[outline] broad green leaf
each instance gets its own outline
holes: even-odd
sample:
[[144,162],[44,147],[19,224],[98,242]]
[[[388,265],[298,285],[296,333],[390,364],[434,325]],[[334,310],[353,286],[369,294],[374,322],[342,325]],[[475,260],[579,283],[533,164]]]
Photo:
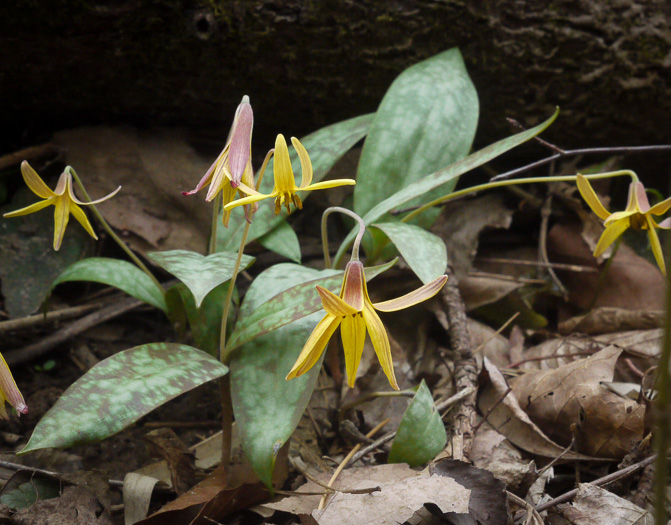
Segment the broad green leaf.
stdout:
[[38,501],[42,501],[60,496],[59,483],[56,479],[47,479],[36,476],[32,479],[5,493],[0,498],[0,503],[7,505],[13,509],[19,510],[30,507]]
[[444,449],[447,439],[445,428],[426,383],[422,380],[418,390],[403,417],[391,448],[388,460],[389,463],[406,463],[413,467],[422,465],[433,459]]
[[[374,114],[368,114],[337,123],[323,128],[301,139],[301,142],[309,153],[313,166],[313,182],[317,182],[323,179],[339,159],[360,140],[366,135],[373,119]],[[254,216],[247,240],[247,244],[272,230],[280,223],[286,219],[286,211],[282,211],[278,216],[274,215],[274,203],[267,200],[259,202],[259,208]],[[236,251],[240,244],[244,227],[246,223],[242,210],[235,209],[232,213],[228,228],[217,228],[217,251]],[[274,187],[273,170],[273,164],[272,159],[268,165],[259,191],[266,194],[270,193]],[[300,163],[293,147],[289,147],[294,173],[300,182]],[[302,192],[300,196],[303,201],[308,197],[309,193]]]
[[167,306],[162,290],[150,277],[137,267],[129,262],[117,259],[96,257],[81,260],[69,266],[52,282],[52,289],[59,284],[66,282],[79,281],[89,281],[108,285],[118,288],[129,295],[167,312]]
[[[445,168],[415,182],[379,203],[367,212],[363,217],[365,224],[369,225],[379,220],[384,214],[405,204],[415,198],[446,183],[454,180],[465,173],[484,164],[541,133],[545,129],[551,125],[558,115],[558,109],[551,117],[542,123],[530,129],[508,137],[488,146]],[[348,235],[341,245],[336,256],[336,261],[340,261],[356,235],[359,227],[355,227]]]
[[[268,487],[272,487],[272,474],[278,452],[294,431],[308,403],[314,389],[321,365],[321,360],[306,374],[289,382],[284,379],[293,365],[310,333],[320,319],[320,314],[315,313],[265,334],[233,351],[230,363],[231,373],[230,377],[232,402],[243,448],[254,470]],[[258,276],[249,288],[239,314],[243,319],[278,293],[306,281],[313,281],[321,276],[334,274],[331,270],[320,271],[288,263],[273,266]]]
[[[362,216],[372,209],[382,200],[426,176],[465,157],[470,150],[477,126],[479,108],[477,93],[469,77],[460,52],[456,47],[412,66],[401,73],[394,81],[385,95],[376,114],[363,147],[357,174],[357,184],[354,189],[354,211]],[[426,202],[443,194],[451,192],[456,182],[456,178],[444,182],[444,186],[422,194],[422,201]]]
[[204,352],[185,345],[170,343],[153,343],[125,350],[98,363],[66,390],[53,407],[39,421],[28,443],[20,454],[43,448],[62,448],[99,441],[115,434],[127,427],[154,409],[181,394],[227,373],[228,368]]
[[[216,356],[219,350],[219,345],[221,329],[221,321],[223,314],[223,304],[230,281],[218,286],[207,295],[200,307],[196,306],[193,295],[183,283],[177,283],[166,292],[166,299],[170,307],[175,296],[188,321],[195,346],[211,355]],[[235,290],[233,300],[237,302]],[[233,324],[229,322],[229,327]]]
[[[153,252],[146,254],[151,260],[182,281],[192,293],[196,302],[196,306],[200,307],[203,300],[208,293],[221,284],[231,279],[238,253],[230,252],[221,252],[205,256],[188,250],[173,250],[161,252]],[[242,255],[240,271],[251,265],[255,259],[250,256]]]
[[[274,330],[313,313],[323,310],[322,304],[318,294],[315,289],[316,284],[339,294],[344,272],[336,270],[324,270],[314,279],[294,285],[266,301],[257,308],[251,310],[247,305],[246,299],[239,320],[227,346],[232,349]],[[365,269],[367,282],[393,266],[395,259],[386,264]],[[296,265],[288,265],[287,270],[290,274],[296,270],[291,269]]]
[[298,238],[292,227],[285,221],[281,221],[274,229],[257,239],[258,243],[268,250],[272,251],[298,263],[301,263],[301,252]]
[[[0,242],[0,282],[4,299],[4,308],[11,318],[23,317],[36,312],[50,291],[53,280],[68,266],[84,257],[87,248],[95,242],[75,220],[67,227],[61,248],[57,253],[53,249],[54,223],[54,208],[50,207],[39,212],[14,218],[0,218],[2,229],[2,242]],[[26,188],[21,188],[9,204],[0,208],[0,214],[23,208],[36,202],[36,196]],[[21,179],[18,168],[15,176]]]
[[447,253],[445,244],[441,238],[417,226],[404,223],[377,223],[371,226],[379,229],[387,235],[411,268],[425,285],[445,273],[447,266]]

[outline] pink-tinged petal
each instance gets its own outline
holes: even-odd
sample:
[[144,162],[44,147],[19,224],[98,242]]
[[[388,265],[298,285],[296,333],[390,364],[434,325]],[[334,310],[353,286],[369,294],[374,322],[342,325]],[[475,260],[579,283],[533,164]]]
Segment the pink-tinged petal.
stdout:
[[227,169],[225,160],[222,160],[222,162],[218,163],[214,171],[210,185],[205,199],[207,202],[211,202],[224,187],[226,185],[230,185],[230,174]]
[[279,194],[294,194],[297,189],[286,142],[282,134],[278,134],[276,138],[274,158],[274,174],[275,190]]
[[636,193],[636,189],[635,184],[637,184],[633,182],[629,184],[628,195],[627,205],[625,209],[626,212],[638,212]]
[[56,195],[44,182],[30,165],[24,160],[21,164],[21,171],[24,181],[31,191],[43,199],[45,199],[56,196]]
[[67,185],[67,189],[70,199],[77,204],[82,205],[87,205],[98,204],[110,199],[116,195],[120,190],[122,186],[119,186],[113,191],[106,196],[99,199],[88,202],[84,202],[79,200],[74,193],[72,179],[70,174],[68,172],[69,181]]
[[[18,388],[15,382],[8,365],[0,353],[0,391],[2,396],[8,401],[10,405],[14,407],[19,414],[28,414],[28,408],[21,393]],[[6,417],[6,411],[4,407],[4,398],[2,401],[2,411]]]
[[354,387],[357,372],[360,362],[364,346],[366,331],[366,326],[362,313],[346,316],[341,320],[341,334],[345,358],[346,369],[348,384],[350,388]]
[[658,228],[667,229],[671,229],[671,218],[668,218],[662,221],[658,224],[657,225]]
[[346,266],[340,296],[346,304],[350,305],[356,311],[362,311],[365,298],[364,287],[365,289],[365,276],[363,264],[359,261],[350,261]]
[[49,206],[53,204],[58,197],[52,197],[45,200],[36,203],[24,208],[3,214],[3,217],[9,218],[26,215],[32,213],[36,212]]
[[639,182],[635,182],[637,183],[632,183],[633,187],[634,194],[636,201],[635,205],[637,210],[641,213],[646,213],[650,210],[650,206],[648,198],[643,184]]
[[325,348],[329,340],[340,323],[340,319],[327,314],[317,325],[309,337],[291,370],[286,377],[286,381],[302,375],[311,369],[319,359]]
[[395,390],[400,390],[395,377],[389,341],[385,328],[377,314],[370,303],[366,302],[364,306],[363,315],[364,320],[370,335],[371,341],[381,366],[391,385]]
[[407,308],[429,299],[437,294],[445,284],[447,280],[447,275],[443,275],[421,287],[405,295],[395,299],[373,304],[374,308],[380,311],[389,312]]
[[598,257],[629,227],[630,223],[629,218],[626,217],[618,221],[613,222],[607,226],[604,232],[600,238],[594,251],[594,257]]
[[360,310],[355,309],[338,296],[326,289],[320,286],[315,286],[320,296],[324,308],[328,314],[338,317],[341,317],[358,313]]
[[656,204],[650,208],[649,213],[656,215],[661,215],[667,212],[671,207],[671,198],[662,201]]
[[598,198],[588,180],[582,175],[578,173],[576,181],[579,192],[588,205],[597,216],[603,220],[607,219],[610,214]]
[[646,215],[646,220],[648,224],[648,234],[651,246],[652,251],[658,266],[662,274],[666,277],[666,268],[661,245],[656,231],[654,226],[657,226],[649,215]]
[[229,171],[233,182],[238,185],[241,182],[244,171],[251,158],[251,141],[253,125],[253,112],[247,96],[246,95],[237,110],[230,145],[230,150],[228,163],[229,167]]
[[182,195],[186,196],[195,194],[195,193],[199,192],[202,188],[211,183],[213,175],[215,171],[220,164],[223,164],[228,155],[229,146],[228,143],[201,179],[198,184],[193,190],[185,192],[183,190]]
[[94,239],[98,239],[85,213],[77,204],[71,203],[70,206],[70,212],[73,216],[84,228]]
[[277,193],[272,193],[268,195],[260,194],[254,195],[235,200],[232,202],[224,206],[224,210],[230,210],[236,207],[240,206],[254,203],[267,198],[271,198],[276,197]]
[[65,230],[69,220],[70,204],[67,197],[60,197],[55,199],[54,222],[54,242],[53,246],[55,251],[59,250],[64,236]]
[[315,190],[331,188],[346,185],[355,185],[356,181],[352,179],[336,179],[332,180],[324,181],[309,185],[303,188],[299,188],[300,191],[311,191]]
[[307,151],[297,138],[292,137],[291,140],[299,157],[302,173],[302,179],[299,188],[303,189],[311,184],[313,176],[313,169],[311,161]]
[[58,196],[64,196],[71,186],[72,182],[72,176],[65,170],[60,176],[56,187],[54,193]]

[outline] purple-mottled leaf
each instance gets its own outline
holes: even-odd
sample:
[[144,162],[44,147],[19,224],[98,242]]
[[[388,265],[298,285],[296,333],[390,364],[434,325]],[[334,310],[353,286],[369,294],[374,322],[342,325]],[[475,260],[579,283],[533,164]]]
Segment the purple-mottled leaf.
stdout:
[[20,454],[43,448],[62,448],[99,441],[117,433],[162,404],[206,382],[224,375],[228,372],[228,368],[204,352],[185,345],[169,343],[153,343],[125,350],[98,363],[72,385],[38,423],[28,443]]

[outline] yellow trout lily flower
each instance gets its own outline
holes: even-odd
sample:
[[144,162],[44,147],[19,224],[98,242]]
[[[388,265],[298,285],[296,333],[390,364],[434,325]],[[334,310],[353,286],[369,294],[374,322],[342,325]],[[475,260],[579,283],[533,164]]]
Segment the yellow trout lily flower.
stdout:
[[600,238],[594,251],[594,256],[598,257],[627,229],[631,227],[636,230],[647,230],[652,250],[656,261],[663,275],[667,274],[661,245],[656,230],[658,228],[671,229],[671,217],[657,224],[651,215],[662,215],[671,209],[671,197],[651,207],[648,200],[643,184],[637,181],[630,183],[627,207],[623,212],[610,213],[601,203],[586,177],[577,174],[577,185],[580,193],[594,213],[604,221],[605,230]]
[[349,387],[353,387],[364,347],[364,342],[367,330],[381,366],[393,389],[399,389],[394,372],[389,340],[385,328],[376,311],[389,312],[404,309],[426,300],[437,294],[447,280],[446,274],[416,290],[398,298],[378,303],[372,303],[367,292],[363,264],[357,260],[351,260],[346,267],[341,291],[339,296],[320,286],[316,287],[324,307],[327,313],[312,332],[293,367],[285,379],[290,380],[305,373],[313,367],[320,357],[335,330],[340,326],[345,358],[346,369]]
[[15,382],[8,365],[0,353],[0,418],[7,420],[9,417],[4,403],[8,402],[16,410],[19,415],[28,413],[28,408],[21,393],[18,388]]
[[283,135],[279,134],[276,139],[274,154],[274,190],[268,195],[253,192],[250,196],[237,200],[225,205],[224,209],[228,210],[241,205],[251,204],[267,198],[275,198],[275,214],[279,214],[283,205],[291,213],[290,205],[292,202],[297,209],[302,209],[302,202],[296,192],[330,188],[345,185],[353,185],[357,182],[352,179],[338,179],[311,184],[313,175],[312,163],[306,150],[297,138],[292,136],[291,140],[298,154],[302,172],[302,180],[300,186],[296,186],[295,179],[290,160],[287,144]]
[[[248,96],[244,96],[236,111],[229,138],[223,150],[194,189],[187,192],[182,192],[183,196],[193,195],[209,184],[206,201],[210,203],[222,190],[224,205],[233,201],[238,191],[248,194],[256,194],[254,187],[254,178],[251,160],[251,143],[253,124],[253,113]],[[222,216],[224,226],[228,227],[231,211],[225,209]]]
[[55,206],[54,217],[55,223],[53,248],[58,251],[61,245],[70,214],[75,218],[94,239],[98,239],[87,217],[79,205],[88,205],[97,204],[111,198],[120,190],[121,186],[105,197],[91,202],[83,202],[77,199],[73,191],[73,180],[69,165],[61,175],[54,192],[47,186],[26,160],[21,163],[21,171],[25,182],[31,191],[44,200],[24,208],[4,214],[4,217],[9,218],[25,215],[38,211],[51,205]]

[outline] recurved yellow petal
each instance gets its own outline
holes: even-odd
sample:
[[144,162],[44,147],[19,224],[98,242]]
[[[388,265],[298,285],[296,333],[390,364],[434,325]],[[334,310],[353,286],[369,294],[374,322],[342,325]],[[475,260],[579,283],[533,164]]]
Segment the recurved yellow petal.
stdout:
[[608,226],[608,225],[621,220],[626,219],[639,212],[633,211],[622,211],[620,212],[616,212],[612,214],[605,220],[604,225]]
[[31,191],[43,199],[47,199],[56,195],[44,182],[30,165],[24,160],[21,164],[21,172],[25,182]]
[[656,204],[650,208],[649,213],[656,215],[661,215],[667,212],[671,207],[671,198],[669,198]]
[[407,308],[429,299],[437,294],[447,281],[447,275],[443,275],[415,290],[405,295],[395,299],[373,304],[374,308],[380,311],[389,312]]
[[85,213],[77,204],[71,203],[70,206],[70,212],[73,216],[84,228],[94,239],[98,239]]
[[54,205],[55,208],[54,213],[54,220],[55,224],[54,229],[54,242],[53,246],[55,251],[59,250],[64,236],[65,230],[69,220],[69,213],[70,209],[68,199],[56,198]]
[[301,166],[302,178],[299,188],[303,189],[310,185],[313,177],[313,167],[309,156],[306,150],[297,138],[292,137],[291,140],[298,154]]
[[287,144],[282,134],[278,134],[276,140],[274,158],[274,177],[275,185],[274,194],[276,190],[279,194],[287,192],[294,194],[296,189],[294,176],[289,155]]
[[40,201],[24,208],[3,214],[3,217],[9,218],[26,215],[40,210],[51,205],[56,197],[51,197],[45,200]]
[[28,412],[28,408],[21,393],[18,388],[14,380],[10,370],[3,356],[0,353],[0,417],[4,417],[4,419],[8,419],[4,403],[6,399],[12,407],[13,406],[19,414],[25,414]]
[[315,183],[300,189],[300,190],[309,191],[336,187],[344,185],[355,185],[356,181],[352,179],[337,179]]
[[606,228],[599,240],[593,254],[595,257],[599,257],[629,226],[630,222],[628,216],[618,221],[610,223]]
[[577,186],[581,195],[595,214],[604,221],[611,215],[603,205],[597,196],[589,182],[583,175],[579,174],[577,176]]
[[311,334],[298,357],[296,362],[287,376],[286,381],[302,375],[312,368],[316,363],[324,350],[328,342],[340,323],[340,318],[327,314],[317,325]]
[[364,320],[369,332],[373,346],[383,370],[391,385],[395,390],[399,390],[394,372],[390,346],[386,331],[379,317],[370,303],[366,302],[364,306],[363,315]]
[[316,288],[320,296],[324,310],[331,315],[339,317],[356,314],[360,311],[351,306],[337,295],[322,287],[317,285]]
[[345,316],[341,322],[341,334],[343,345],[348,383],[349,388],[354,387],[357,372],[364,346],[366,331],[366,324],[361,313]]
[[254,203],[264,199],[269,198],[277,197],[277,191],[267,195],[261,194],[252,195],[250,196],[235,200],[225,205],[224,208],[226,210],[230,210],[236,207],[240,206]]
[[650,215],[646,215],[646,220],[648,224],[648,234],[653,254],[662,274],[666,277],[666,268],[661,245],[656,230],[656,225]]

